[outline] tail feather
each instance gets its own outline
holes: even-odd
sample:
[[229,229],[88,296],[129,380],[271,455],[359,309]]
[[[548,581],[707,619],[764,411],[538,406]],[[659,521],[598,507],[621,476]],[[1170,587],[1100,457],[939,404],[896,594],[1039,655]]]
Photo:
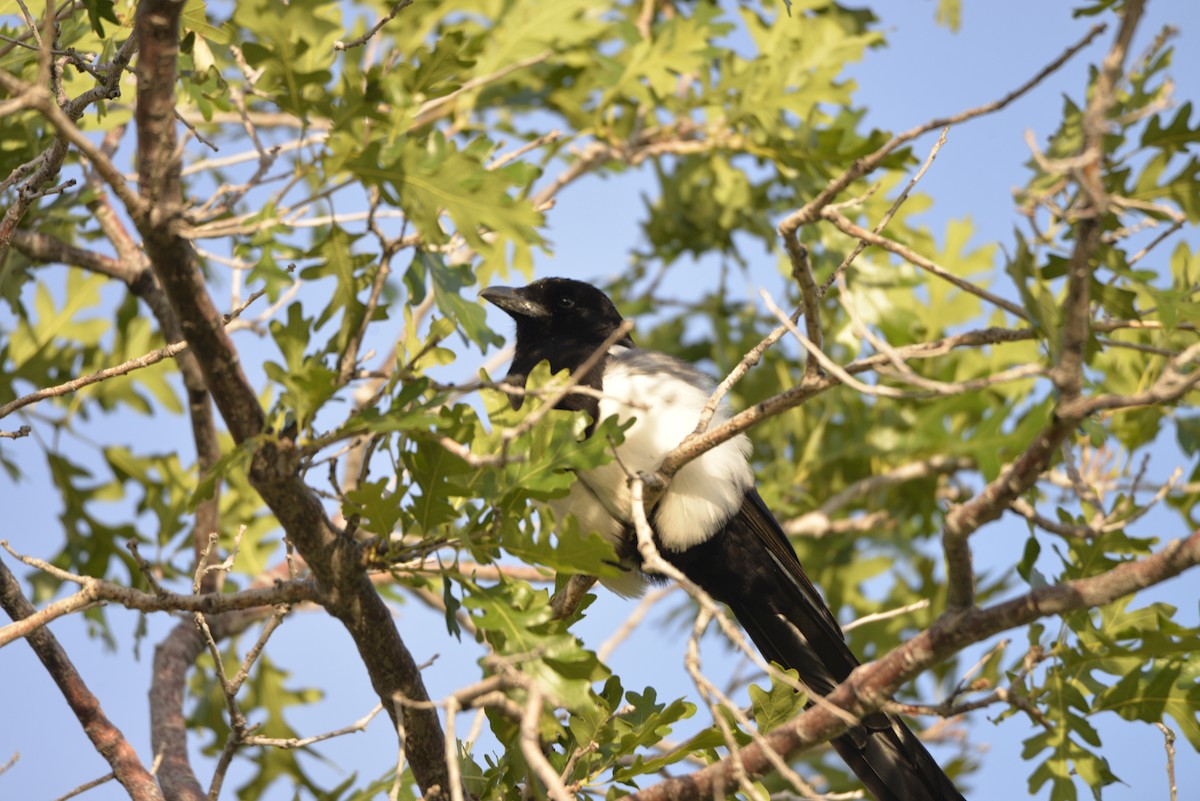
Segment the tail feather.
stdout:
[[[756,491],[750,489],[739,513],[708,541],[678,553],[663,551],[663,555],[716,599],[726,603],[766,659],[797,670],[802,682],[815,693],[826,695],[859,665],[834,618],[802,569],[792,547]],[[965,801],[917,737],[896,716],[878,712],[866,717],[863,722],[830,743],[878,801]]]
[[864,724],[833,740],[831,744],[872,795],[879,801],[963,801],[963,797],[911,730],[897,717],[880,712],[865,718]]

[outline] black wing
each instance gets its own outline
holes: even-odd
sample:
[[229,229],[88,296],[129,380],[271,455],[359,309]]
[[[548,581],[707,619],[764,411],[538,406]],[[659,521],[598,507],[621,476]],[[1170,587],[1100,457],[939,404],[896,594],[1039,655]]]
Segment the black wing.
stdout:
[[[846,644],[839,625],[806,574],[785,535],[756,490],[750,488],[738,513],[710,539],[681,553],[663,552],[663,556],[711,595],[727,605],[766,659],[797,670],[802,682],[817,694],[826,695],[860,663]],[[880,801],[964,801],[961,795],[922,744],[898,717],[877,712],[831,743],[872,794]]]

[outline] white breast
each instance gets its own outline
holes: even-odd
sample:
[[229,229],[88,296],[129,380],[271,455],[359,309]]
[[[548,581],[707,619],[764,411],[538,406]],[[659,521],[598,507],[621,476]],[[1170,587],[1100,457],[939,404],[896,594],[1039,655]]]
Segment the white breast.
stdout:
[[[604,373],[599,412],[600,420],[616,414],[621,422],[634,418],[613,462],[580,474],[580,481],[587,486],[571,493],[563,506],[575,513],[584,529],[596,530],[606,537],[620,537],[624,523],[631,519],[627,473],[654,472],[664,457],[693,431],[712,391],[709,379],[690,365],[660,353],[614,347]],[[663,548],[679,552],[708,539],[737,512],[754,477],[747,460],[752,446],[742,434],[695,458],[678,472],[657,509],[654,521]],[[720,408],[713,420],[714,426],[728,417],[725,410]]]

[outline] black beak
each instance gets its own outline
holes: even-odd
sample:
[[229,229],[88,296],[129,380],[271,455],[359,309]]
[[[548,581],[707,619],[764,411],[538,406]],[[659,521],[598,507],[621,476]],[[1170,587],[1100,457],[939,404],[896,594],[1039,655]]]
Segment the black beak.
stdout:
[[543,305],[532,300],[525,296],[522,289],[516,289],[509,287],[498,286],[485,289],[479,295],[515,318],[546,318],[551,316],[551,312]]

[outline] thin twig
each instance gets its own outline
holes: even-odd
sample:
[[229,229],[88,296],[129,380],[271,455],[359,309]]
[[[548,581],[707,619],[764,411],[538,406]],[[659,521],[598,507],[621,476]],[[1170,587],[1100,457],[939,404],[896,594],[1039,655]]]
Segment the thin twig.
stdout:
[[1175,744],[1176,736],[1172,729],[1160,722],[1155,722],[1155,726],[1164,734],[1164,746],[1167,758],[1166,767],[1170,801],[1177,801],[1178,793],[1178,788],[1175,771],[1175,759],[1176,755]]
[[[792,322],[787,315],[775,302],[764,287],[759,291],[765,306],[800,343],[809,355],[809,361],[817,364],[836,377],[840,382],[865,395],[886,397],[895,399],[919,397],[911,393],[880,385],[868,385],[858,380],[831,359]],[[805,378],[809,378],[810,374],[806,369]]]
[[222,612],[318,600],[317,587],[310,581],[279,582],[267,587],[256,587],[234,593],[180,594],[167,591],[149,593],[94,578],[73,574],[37,558],[25,556],[13,551],[6,540],[0,540],[0,545],[17,559],[62,581],[79,584],[83,589],[69,597],[56,601],[16,622],[0,628],[0,646],[38,630],[54,619],[105,602],[114,602],[138,611],[179,611],[218,614]]
[[[900,207],[908,198],[912,190],[926,173],[947,140],[950,127],[946,126],[931,149],[921,167],[913,176],[872,230],[876,234],[881,234],[893,218]],[[820,296],[824,296],[831,285],[843,275],[846,269],[868,245],[860,239],[851,251],[820,287]],[[841,204],[832,204],[830,208],[840,211]]]
[[814,222],[820,217],[823,209],[831,203],[855,180],[873,171],[895,150],[927,132],[953,125],[981,116],[999,111],[1035,87],[1093,40],[1106,29],[1106,25],[1100,24],[1092,27],[1082,39],[1068,48],[1058,57],[1021,86],[999,99],[948,117],[934,119],[895,136],[883,146],[866,157],[856,160],[854,164],[832,181],[816,196],[803,207],[786,218],[778,227],[782,237],[786,231],[794,231],[802,225]]
[[882,612],[867,614],[841,626],[843,632],[848,632],[863,625],[906,615],[911,612],[928,608],[931,602],[927,597],[915,602],[893,609]]
[[348,41],[336,41],[333,46],[334,51],[343,51],[363,45],[373,37],[385,25],[397,16],[400,11],[412,4],[413,0],[401,0],[395,3],[386,15],[382,17],[364,34]]
[[301,738],[276,738],[248,735],[241,740],[244,745],[273,747],[288,750],[303,748],[316,743],[352,733],[365,731],[368,726],[382,711],[383,707],[381,703],[375,706],[370,712],[349,725],[317,735]]
[[115,773],[110,773],[80,785],[67,793],[54,800],[55,801],[67,801],[89,790],[104,784],[116,778]]
[[539,734],[539,724],[541,716],[543,695],[536,684],[531,681],[527,689],[528,696],[520,722],[520,746],[522,754],[534,773],[542,783],[547,793],[553,801],[574,801],[573,796],[568,793],[558,774],[542,752]]
[[1023,308],[992,293],[954,274],[906,246],[868,230],[862,228],[843,215],[832,209],[826,209],[821,212],[822,218],[831,222],[844,233],[861,241],[888,251],[968,293],[976,296],[1008,312],[1021,320],[1028,322],[1030,318]]
[[[56,386],[42,389],[16,399],[0,407],[0,419],[13,412],[44,399],[66,395],[93,384],[151,366],[168,358],[174,357],[188,347],[187,341],[180,341],[155,350],[117,365],[103,369]],[[252,303],[265,294],[265,289],[255,292],[240,306],[223,315],[223,324],[228,325],[233,321]]]

